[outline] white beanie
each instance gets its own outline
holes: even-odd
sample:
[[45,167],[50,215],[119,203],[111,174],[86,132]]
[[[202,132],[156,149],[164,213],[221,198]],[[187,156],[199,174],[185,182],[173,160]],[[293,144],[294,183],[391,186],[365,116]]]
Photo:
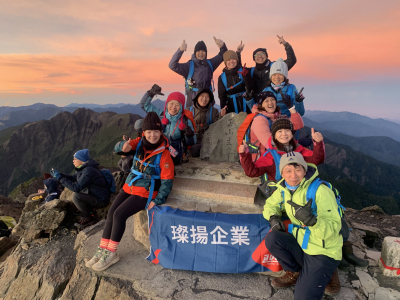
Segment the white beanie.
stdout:
[[274,62],[270,68],[270,72],[269,77],[272,78],[270,77],[274,74],[282,74],[286,79],[288,75],[288,69],[287,65],[282,58],[279,58],[278,60]]
[[285,166],[294,163],[296,163],[300,165],[307,171],[308,167],[307,163],[306,163],[304,158],[301,153],[297,152],[290,152],[286,154],[283,154],[280,160],[279,170],[282,175],[282,171]]

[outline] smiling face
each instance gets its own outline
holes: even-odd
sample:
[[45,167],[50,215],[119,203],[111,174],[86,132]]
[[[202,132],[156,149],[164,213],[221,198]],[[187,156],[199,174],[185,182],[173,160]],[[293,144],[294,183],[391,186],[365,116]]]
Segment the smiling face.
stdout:
[[174,116],[178,114],[180,109],[181,105],[177,100],[170,100],[167,105],[167,109],[169,114],[172,116]]
[[197,59],[202,60],[206,58],[206,52],[204,50],[200,50],[196,52],[195,55]]
[[227,69],[230,70],[236,67],[237,65],[237,60],[232,58],[233,59],[229,59],[226,63]]
[[254,55],[255,62],[258,64],[261,64],[265,62],[267,59],[267,54],[266,56],[265,52],[260,51],[258,52]]
[[203,107],[207,106],[210,100],[210,97],[208,93],[204,92],[203,93],[199,95],[198,100],[198,104]]
[[271,80],[273,84],[278,85],[282,83],[285,79],[284,75],[276,73],[271,76]]
[[300,165],[299,164],[293,165],[288,164],[284,167],[281,174],[285,181],[291,186],[295,186],[299,185],[305,176],[306,172],[304,168]]
[[144,133],[146,140],[152,144],[156,144],[160,140],[161,134],[162,134],[160,130],[145,130]]
[[275,137],[274,138],[280,143],[286,146],[289,145],[290,140],[292,140],[293,136],[293,134],[291,130],[289,129],[280,129],[275,133]]
[[275,98],[271,97],[267,97],[262,103],[262,107],[264,108],[266,112],[271,113],[275,113],[276,108],[277,104]]

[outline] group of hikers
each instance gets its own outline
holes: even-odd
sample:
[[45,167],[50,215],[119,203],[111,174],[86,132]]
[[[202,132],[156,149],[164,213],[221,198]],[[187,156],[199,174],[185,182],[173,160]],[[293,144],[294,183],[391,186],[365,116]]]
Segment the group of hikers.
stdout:
[[[122,188],[109,209],[100,244],[92,258],[86,262],[86,266],[97,271],[102,271],[119,261],[117,249],[125,230],[126,219],[138,212],[165,203],[173,185],[174,167],[185,162],[191,157],[199,157],[204,133],[212,124],[216,124],[225,114],[245,112],[247,116],[237,133],[240,162],[247,176],[262,178],[259,188],[265,202],[263,217],[270,222],[271,232],[265,237],[265,244],[286,272],[284,276],[273,279],[271,284],[277,288],[295,285],[295,299],[321,299],[324,293],[335,294],[341,290],[337,270],[339,264],[345,265],[349,263],[364,266],[369,262],[353,255],[351,244],[345,238],[342,207],[336,190],[328,183],[319,180],[317,166],[325,161],[325,148],[322,134],[312,129],[310,138],[297,139],[299,130],[304,127],[302,116],[305,112],[304,97],[288,79],[288,72],[297,62],[292,46],[279,36],[277,41],[285,47],[287,58],[270,61],[266,48],[258,48],[253,53],[254,67],[246,68],[241,62],[242,42],[235,51],[228,50],[224,42],[214,37],[220,53],[208,59],[208,50],[203,40],[196,44],[191,59],[183,64],[179,62],[187,47],[185,40],[174,54],[169,64],[171,70],[184,77],[186,98],[183,93],[175,92],[168,95],[163,110],[152,104],[153,97],[163,95],[161,87],[155,84],[146,92],[140,102],[142,108],[147,114],[143,120],[138,120],[135,126],[139,136],[135,140],[125,136],[114,148],[114,152],[122,156],[119,165],[121,170],[129,174]],[[83,215],[81,226],[94,221],[95,209],[108,206],[112,192],[110,180],[98,167],[98,163],[91,159],[87,148],[76,152],[72,161],[77,172],[73,175],[62,174],[56,170],[51,171],[52,178],[44,182],[50,197],[57,194],[56,180],[73,192],[73,202]],[[223,61],[225,66],[218,80],[218,93],[221,110],[215,108],[213,73]],[[287,229],[282,220],[284,214],[291,222]]]

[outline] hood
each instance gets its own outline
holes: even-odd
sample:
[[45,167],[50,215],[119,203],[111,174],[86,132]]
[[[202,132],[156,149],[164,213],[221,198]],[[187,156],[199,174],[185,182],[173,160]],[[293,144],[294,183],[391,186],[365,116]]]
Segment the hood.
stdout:
[[203,65],[207,64],[206,59],[207,61],[207,52],[206,55],[205,59],[201,60],[197,58],[196,57],[194,53],[193,53],[191,57],[191,59],[194,63],[199,65]]
[[198,99],[200,95],[201,94],[205,92],[209,95],[210,99],[210,100],[206,108],[208,109],[211,106],[209,105],[214,106],[215,102],[215,98],[213,93],[212,92],[209,88],[205,88],[203,89],[197,93],[196,97],[193,99],[193,103],[195,107],[200,109],[201,108],[199,104],[198,103]]
[[92,159],[89,159],[88,161],[83,164],[80,168],[74,168],[78,171],[82,169],[83,168],[90,166],[97,168],[99,167],[99,163]]
[[49,194],[55,192],[56,192],[58,184],[56,180],[52,178],[48,179],[47,179],[43,181],[44,185],[45,185],[47,190]]

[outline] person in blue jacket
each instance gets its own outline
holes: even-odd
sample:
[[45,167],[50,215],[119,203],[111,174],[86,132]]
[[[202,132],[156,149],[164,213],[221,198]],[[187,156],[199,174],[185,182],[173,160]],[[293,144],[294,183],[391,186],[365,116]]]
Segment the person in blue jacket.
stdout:
[[194,52],[190,60],[184,63],[178,63],[184,52],[188,49],[185,40],[172,57],[168,67],[176,73],[184,77],[185,81],[185,90],[187,97],[186,108],[193,106],[193,100],[199,91],[204,88],[208,88],[214,92],[213,73],[223,61],[223,55],[227,50],[225,43],[221,40],[214,37],[214,41],[220,49],[219,53],[215,56],[207,60],[207,55],[208,53],[206,45],[204,41],[200,41],[195,45]]
[[282,95],[289,96],[297,112],[302,116],[303,116],[305,112],[304,103],[303,104],[304,97],[301,92],[298,92],[295,85],[289,83],[288,76],[288,66],[281,57],[275,62],[273,63],[270,69],[270,81],[267,87],[262,91],[268,91],[273,92],[277,100],[277,103],[281,110],[281,114],[290,117],[290,113],[287,107],[282,100],[283,100]]
[[169,144],[169,150],[171,154],[174,165],[178,165],[183,162],[186,162],[187,152],[187,147],[195,145],[197,141],[195,133],[195,125],[192,112],[184,108],[185,100],[185,96],[179,92],[173,92],[168,97],[165,104],[164,110],[157,107],[151,103],[152,100],[155,95],[165,95],[161,93],[161,88],[155,83],[152,88],[145,93],[140,103],[142,109],[146,112],[155,112],[162,118],[163,130],[163,134],[167,137]]

